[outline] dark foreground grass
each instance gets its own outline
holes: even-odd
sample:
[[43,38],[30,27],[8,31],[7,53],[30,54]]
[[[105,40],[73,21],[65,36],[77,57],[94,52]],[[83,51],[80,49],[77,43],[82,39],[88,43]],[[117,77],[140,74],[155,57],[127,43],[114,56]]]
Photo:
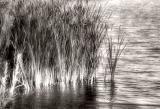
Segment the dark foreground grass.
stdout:
[[74,84],[72,85],[87,83],[92,84],[96,78],[96,72],[98,68],[100,59],[99,52],[100,47],[103,43],[104,38],[108,39],[107,40],[107,65],[106,69],[110,72],[112,80],[114,78],[115,70],[119,58],[125,46],[123,46],[124,42],[124,38],[119,36],[117,45],[114,45],[111,37],[107,36],[108,25],[101,22],[101,7],[90,6],[88,1],[80,1],[52,0],[48,1],[32,0],[20,0],[14,1],[10,0],[5,9],[1,10],[0,11],[0,69],[3,73],[0,74],[0,90],[0,94],[4,99],[18,93],[27,93],[35,89],[47,88],[52,85],[60,84],[65,85]]
[[[86,82],[91,84],[95,78],[96,73],[99,63],[99,56],[98,52],[103,40],[106,35],[108,27],[107,25],[101,23],[101,15],[100,8],[90,7],[86,1],[77,1],[73,3],[68,1],[49,1],[45,2],[26,0],[19,0],[17,1],[12,1],[7,11],[0,22],[0,27],[6,28],[6,30],[1,32],[1,58],[7,63],[9,68],[6,68],[6,76],[2,76],[5,78],[5,88],[9,88],[9,90],[12,94],[16,92],[21,92],[20,88],[21,89],[26,92],[36,88],[47,87],[51,85],[64,83],[67,84],[74,84]],[[9,16],[10,19],[4,18]],[[2,23],[7,22],[9,23]]]

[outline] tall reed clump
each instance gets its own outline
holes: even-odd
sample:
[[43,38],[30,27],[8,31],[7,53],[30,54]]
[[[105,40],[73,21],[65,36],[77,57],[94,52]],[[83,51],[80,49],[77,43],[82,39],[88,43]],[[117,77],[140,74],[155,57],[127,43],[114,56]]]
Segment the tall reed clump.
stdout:
[[106,79],[107,71],[111,76],[111,82],[114,82],[114,78],[117,65],[118,62],[121,55],[125,48],[127,43],[125,41],[124,32],[122,32],[120,28],[119,26],[118,35],[117,37],[113,39],[112,37],[108,36],[107,39],[106,44],[107,48],[106,53],[107,51],[107,57],[106,72],[104,78],[105,79]]
[[100,8],[91,7],[84,1],[79,1],[79,0],[74,3],[65,0],[57,1],[52,0],[52,1],[43,2],[35,0],[36,1],[26,0],[19,0],[15,1],[11,4],[9,12],[13,18],[12,24],[8,32],[10,32],[9,35],[6,35],[7,39],[9,39],[9,45],[13,46],[14,50],[14,64],[15,62],[13,73],[11,80],[12,85],[10,90],[12,94],[13,93],[19,91],[19,87],[27,92],[35,88],[48,87],[49,85],[65,83],[66,84],[73,83],[73,84],[86,82],[88,83],[92,83],[95,77],[96,70],[98,66],[99,62],[99,56],[98,52],[104,38],[107,32],[107,28],[106,24],[101,24],[101,15]]

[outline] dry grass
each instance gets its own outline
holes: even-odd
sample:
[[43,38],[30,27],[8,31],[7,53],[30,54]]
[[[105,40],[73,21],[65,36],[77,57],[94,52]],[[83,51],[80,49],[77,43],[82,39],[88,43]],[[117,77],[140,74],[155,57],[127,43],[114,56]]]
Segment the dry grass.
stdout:
[[11,79],[11,84],[10,91],[12,94],[23,91],[27,93],[28,92],[33,89],[38,89],[43,87],[47,87],[51,85],[64,83],[67,84],[74,84],[86,82],[87,83],[92,83],[95,78],[95,74],[99,64],[99,56],[98,52],[103,40],[106,35],[108,29],[106,24],[101,24],[101,13],[100,8],[90,7],[86,1],[72,3],[68,1],[55,1],[53,0],[49,2],[40,2],[28,0],[29,1],[21,0],[16,1],[12,1],[9,5],[7,12],[4,17],[11,18],[7,21],[3,21],[6,22],[2,26],[7,28],[6,32],[1,33],[1,46],[0,48],[2,53],[1,58],[7,54],[6,50],[10,45],[13,49],[14,66]]
[[99,63],[100,58],[99,54],[99,50],[103,42],[104,38],[107,38],[107,64],[106,68],[111,75],[111,80],[114,80],[114,76],[118,60],[122,52],[125,47],[124,38],[121,34],[119,34],[116,45],[113,41],[111,37],[107,36],[108,29],[108,25],[101,22],[101,7],[90,6],[87,1],[81,1],[72,2],[74,1],[57,0],[46,1],[34,0],[21,0],[13,1],[11,0],[6,9],[5,13],[0,11],[1,16],[0,17],[0,59],[2,64],[5,63],[3,71],[3,74],[1,74],[1,84],[0,86],[3,91],[1,91],[1,95],[5,95],[6,92],[12,95],[19,93],[27,93],[35,89],[47,88],[52,85],[58,84],[63,85],[72,84],[74,85],[84,83],[93,83],[96,78],[96,73]]

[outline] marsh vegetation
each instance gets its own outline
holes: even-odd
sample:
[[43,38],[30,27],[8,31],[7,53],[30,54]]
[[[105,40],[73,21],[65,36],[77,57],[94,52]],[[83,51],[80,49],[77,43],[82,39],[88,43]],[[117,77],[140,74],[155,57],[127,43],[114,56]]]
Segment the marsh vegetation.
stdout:
[[[63,0],[37,1],[39,0],[11,0],[3,4],[2,1],[0,5],[5,5],[5,7],[0,10],[0,53],[1,77],[0,86],[2,95],[3,97],[6,92],[7,96],[12,96],[21,93],[28,93],[34,90],[43,88],[47,88],[53,85],[61,84],[66,85],[73,84],[73,85],[86,83],[91,85],[96,80],[96,76],[97,70],[99,66],[100,57],[99,52],[104,39],[108,39],[107,43],[108,61],[106,61],[109,71],[113,80],[113,78],[116,67],[117,62],[124,48],[124,45],[121,49],[125,38],[118,36],[118,45],[114,45],[111,37],[107,36],[107,33],[109,28],[108,24],[101,22],[101,9],[94,6],[90,6],[87,1],[79,1],[74,2]],[[115,52],[115,56],[111,55]]]

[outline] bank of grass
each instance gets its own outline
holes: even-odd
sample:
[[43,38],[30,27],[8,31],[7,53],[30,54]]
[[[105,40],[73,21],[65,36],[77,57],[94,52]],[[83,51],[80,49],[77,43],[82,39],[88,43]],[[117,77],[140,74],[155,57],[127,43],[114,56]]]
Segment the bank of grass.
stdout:
[[[101,15],[100,8],[90,7],[87,1],[77,1],[73,3],[66,1],[53,1],[55,0],[45,2],[44,0],[43,2],[36,0],[33,1],[29,0],[19,0],[15,1],[11,1],[8,9],[6,14],[9,14],[11,23],[10,25],[6,23],[2,25],[4,27],[8,25],[7,32],[3,32],[1,35],[1,49],[2,54],[1,58],[6,54],[6,50],[8,46],[12,46],[14,51],[14,67],[12,76],[11,81],[10,93],[20,92],[19,88],[26,92],[28,92],[33,89],[39,89],[43,87],[48,87],[51,85],[63,83],[68,84],[74,84],[86,82],[87,83],[92,83],[96,77],[95,78],[96,73],[99,63],[99,54],[98,54],[100,47],[107,32],[108,26],[101,23]],[[11,74],[6,73],[7,76]]]

